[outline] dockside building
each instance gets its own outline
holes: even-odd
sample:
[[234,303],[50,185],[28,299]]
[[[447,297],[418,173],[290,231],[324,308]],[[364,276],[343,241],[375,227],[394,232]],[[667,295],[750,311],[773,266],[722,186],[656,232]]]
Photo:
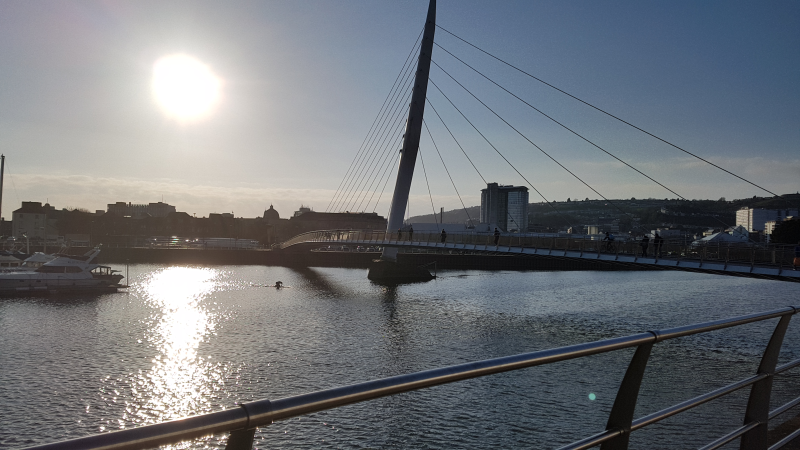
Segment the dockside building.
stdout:
[[496,227],[505,232],[526,232],[528,227],[528,204],[529,196],[527,187],[521,186],[501,185],[497,183],[488,183],[486,189],[481,190],[481,223],[486,224],[491,228]]

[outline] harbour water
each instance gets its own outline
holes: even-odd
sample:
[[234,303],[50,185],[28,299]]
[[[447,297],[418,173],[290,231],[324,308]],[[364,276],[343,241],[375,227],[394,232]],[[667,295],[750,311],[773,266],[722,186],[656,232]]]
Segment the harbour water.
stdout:
[[[387,288],[369,282],[363,269],[244,266],[198,266],[131,265],[128,291],[92,297],[0,298],[0,448],[20,448],[235,407],[237,402],[289,396],[384,377],[466,362],[566,345],[800,304],[798,284],[679,272],[514,272],[448,271],[432,282]],[[257,448],[554,448],[602,430],[633,349],[477,379],[404,394],[275,423],[257,432]],[[638,417],[752,374],[777,320],[656,344],[648,366],[637,409]],[[742,424],[748,389],[633,433],[631,448],[696,448]],[[800,371],[776,378],[773,405],[800,396]],[[800,323],[791,324],[783,347],[781,362],[800,357]],[[222,448],[227,436],[212,436],[172,448]],[[289,288],[266,288],[279,279]]]

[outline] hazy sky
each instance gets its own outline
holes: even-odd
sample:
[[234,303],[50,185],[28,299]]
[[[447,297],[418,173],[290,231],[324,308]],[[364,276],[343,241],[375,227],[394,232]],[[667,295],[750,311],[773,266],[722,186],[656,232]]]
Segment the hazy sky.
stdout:
[[[94,210],[116,201],[145,203],[163,200],[188,213],[234,212],[236,216],[254,217],[272,203],[284,218],[303,203],[324,212],[358,150],[423,25],[428,1],[83,1],[0,1],[0,150],[7,156],[2,215],[8,219],[22,201],[48,201],[56,207],[81,207]],[[746,2],[724,1],[498,1],[438,0],[438,24],[490,52],[563,89],[780,194],[800,190],[800,3],[795,1]],[[767,194],[607,118],[501,65],[439,30],[435,41],[540,109],[688,198],[738,198]],[[544,150],[609,198],[675,197],[537,114],[436,48],[432,58]],[[430,76],[534,186],[551,201],[598,196],[563,171],[434,68]],[[153,67],[159,57],[186,54],[204,63],[222,83],[220,100],[205,119],[180,123],[164,113],[152,94]],[[526,184],[431,86],[429,97],[488,182]],[[467,206],[479,204],[483,182],[428,107],[425,118]],[[428,137],[420,144],[436,210],[461,205]],[[419,159],[409,208],[412,216],[432,211]],[[394,178],[375,211],[385,216]]]

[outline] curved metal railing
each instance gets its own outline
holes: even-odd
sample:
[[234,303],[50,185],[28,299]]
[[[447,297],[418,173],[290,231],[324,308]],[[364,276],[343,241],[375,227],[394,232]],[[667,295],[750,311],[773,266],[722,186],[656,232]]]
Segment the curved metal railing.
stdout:
[[[769,412],[773,376],[800,366],[800,358],[777,367],[781,345],[791,318],[798,310],[797,306],[780,309],[720,320],[660,330],[557,348],[473,362],[382,379],[275,400],[261,400],[242,404],[237,408],[136,428],[91,436],[32,448],[40,450],[92,449],[101,450],[141,449],[182,441],[216,433],[230,432],[226,450],[252,449],[255,428],[267,426],[276,421],[396,394],[463,380],[553,363],[632,347],[636,350],[621,383],[605,430],[561,448],[575,450],[602,445],[603,449],[627,449],[630,434],[640,429],[751,385],[751,391],[742,426],[703,447],[704,450],[715,449],[740,438],[742,449],[772,450],[780,448],[800,436],[800,428],[768,447],[767,428],[770,420],[800,404],[799,397]],[[633,418],[640,386],[653,345],[663,341],[766,320],[780,318],[754,375],[637,419]]]
[[[582,258],[588,255],[611,256],[611,260],[618,260],[622,257],[642,257],[644,250],[640,241],[618,239],[611,243],[604,241],[598,236],[588,235],[574,236],[555,233],[521,234],[508,234],[495,237],[491,234],[468,232],[449,233],[443,238],[440,233],[416,232],[410,234],[406,231],[389,233],[376,230],[320,230],[300,234],[274,247],[284,249],[300,244],[320,243],[338,245],[357,245],[396,246],[411,251],[435,251],[444,250],[481,253],[489,252],[508,253],[518,253],[527,249],[545,250],[554,256],[559,252],[577,252]],[[674,261],[677,269],[682,262],[711,263],[720,263],[727,269],[729,265],[748,268],[767,267],[775,270],[777,275],[785,275],[800,280],[800,273],[793,272],[794,246],[779,244],[763,244],[753,245],[748,243],[720,242],[696,244],[687,241],[666,239],[657,247],[651,241],[646,250],[647,257],[661,262]]]

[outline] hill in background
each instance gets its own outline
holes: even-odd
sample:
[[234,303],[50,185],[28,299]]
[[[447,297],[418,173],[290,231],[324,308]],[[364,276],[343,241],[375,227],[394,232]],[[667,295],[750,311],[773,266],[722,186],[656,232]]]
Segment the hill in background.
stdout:
[[[643,228],[667,227],[688,229],[724,228],[735,225],[736,211],[745,207],[771,209],[800,209],[800,194],[783,194],[779,197],[754,197],[745,199],[727,200],[723,198],[716,200],[700,200],[646,199],[582,200],[559,202],[529,204],[529,224],[532,229],[547,229],[555,231],[571,226],[582,226],[590,224],[601,224],[615,219],[619,220],[622,232],[629,228],[634,220]],[[480,219],[480,206],[472,206],[465,209],[455,209],[444,212],[443,223],[452,224],[456,223],[463,224],[470,220],[477,224]],[[431,223],[440,221],[439,215],[428,214],[415,216],[408,219],[407,223]]]

